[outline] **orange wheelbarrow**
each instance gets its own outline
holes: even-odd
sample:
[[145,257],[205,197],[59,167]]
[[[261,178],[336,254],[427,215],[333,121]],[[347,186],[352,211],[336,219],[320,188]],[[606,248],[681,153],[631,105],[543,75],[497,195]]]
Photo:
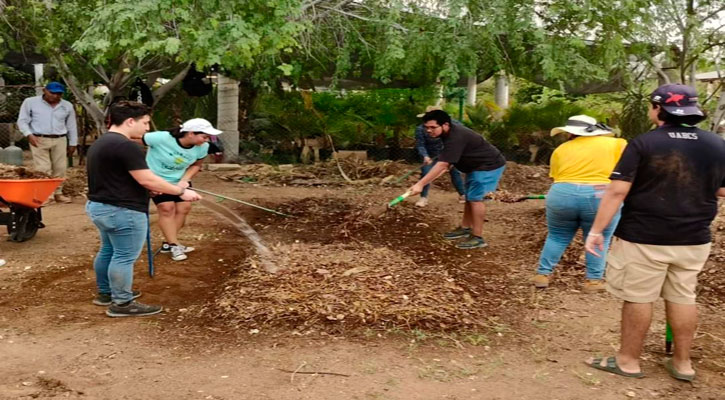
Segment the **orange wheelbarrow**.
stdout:
[[59,178],[44,179],[0,180],[0,207],[8,207],[10,212],[0,212],[0,225],[6,225],[11,241],[22,242],[34,237],[38,229],[44,227],[42,220],[41,207],[63,180]]

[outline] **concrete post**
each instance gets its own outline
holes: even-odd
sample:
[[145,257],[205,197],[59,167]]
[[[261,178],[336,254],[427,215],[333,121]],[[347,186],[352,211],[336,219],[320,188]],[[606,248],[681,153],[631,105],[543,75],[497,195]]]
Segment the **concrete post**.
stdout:
[[223,145],[224,157],[224,161],[228,163],[235,163],[239,162],[239,143],[240,141],[238,128],[239,112],[239,82],[235,80],[220,74],[218,77],[218,91],[217,104],[218,108],[217,121],[217,128],[224,132],[219,136]]

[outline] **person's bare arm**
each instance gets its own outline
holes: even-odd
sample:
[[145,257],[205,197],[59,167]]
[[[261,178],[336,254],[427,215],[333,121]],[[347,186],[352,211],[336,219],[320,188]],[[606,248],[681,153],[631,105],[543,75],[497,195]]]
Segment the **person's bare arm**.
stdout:
[[613,180],[609,185],[601,201],[593,224],[586,239],[585,246],[586,251],[597,256],[601,256],[596,250],[604,251],[603,244],[604,242],[602,232],[607,227],[622,204],[632,186],[632,182],[617,180]]
[[725,197],[725,187],[721,187],[717,192],[717,196],[720,197]]
[[182,200],[189,201],[195,201],[202,198],[197,193],[190,189],[188,190],[179,186],[167,182],[153,173],[150,169],[143,169],[141,170],[133,170],[129,172],[136,181],[145,188],[151,191],[180,196]]
[[191,180],[201,169],[203,164],[203,160],[197,160],[196,162],[189,166],[180,180],[178,185],[182,187],[188,187]]
[[424,187],[436,179],[441,175],[448,170],[450,164],[442,161],[438,161],[425,176],[410,188],[411,195],[415,195],[421,193],[423,188]]

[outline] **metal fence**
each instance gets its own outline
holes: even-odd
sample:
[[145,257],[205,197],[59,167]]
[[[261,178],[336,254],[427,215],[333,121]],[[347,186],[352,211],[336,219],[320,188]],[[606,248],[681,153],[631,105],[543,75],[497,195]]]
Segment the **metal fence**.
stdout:
[[35,86],[29,85],[9,85],[7,86],[0,86],[0,147],[7,147],[11,141],[17,141],[23,137],[17,129],[16,123],[21,105],[24,99],[36,95]]

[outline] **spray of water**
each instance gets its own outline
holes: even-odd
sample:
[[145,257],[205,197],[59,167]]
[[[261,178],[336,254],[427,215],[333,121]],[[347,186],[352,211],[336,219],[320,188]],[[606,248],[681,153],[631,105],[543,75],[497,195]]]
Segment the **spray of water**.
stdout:
[[280,268],[275,261],[272,253],[255,230],[240,216],[230,209],[218,203],[203,198],[200,203],[207,208],[216,214],[229,222],[250,240],[255,247],[261,263],[266,272],[273,273],[279,272]]

